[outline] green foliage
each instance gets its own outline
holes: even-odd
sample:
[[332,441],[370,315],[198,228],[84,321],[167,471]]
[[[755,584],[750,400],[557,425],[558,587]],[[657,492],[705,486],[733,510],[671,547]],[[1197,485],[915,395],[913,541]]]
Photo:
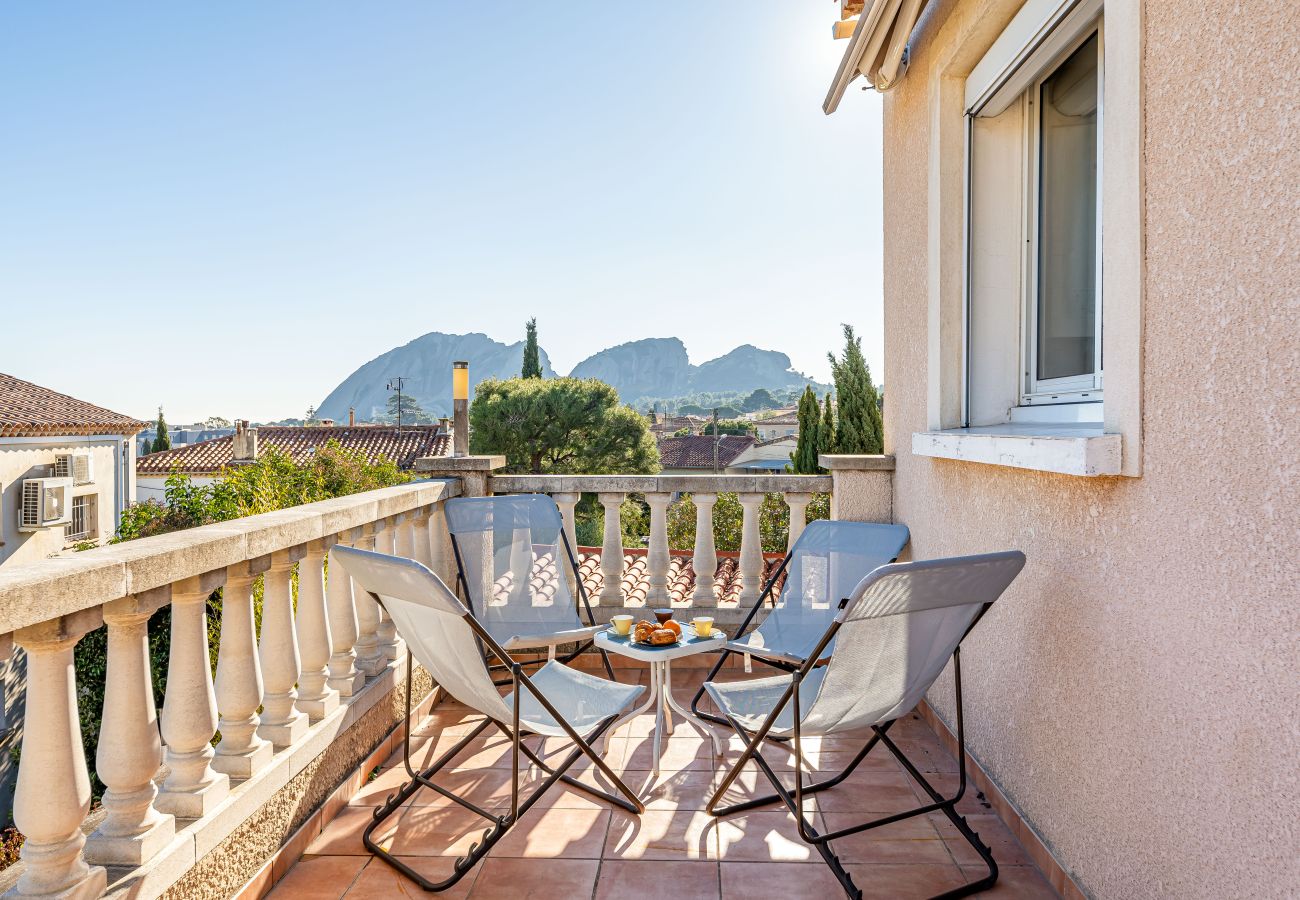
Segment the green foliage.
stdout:
[[219,416],[210,416],[202,422],[205,429],[220,429],[232,427],[232,421],[226,418]]
[[596,379],[553,378],[488,379],[478,384],[470,411],[472,453],[479,454],[505,454],[509,472],[608,474],[612,473],[651,474],[659,470],[658,452],[645,418],[629,406],[621,405],[615,388]]
[[542,378],[538,343],[536,317],[528,319],[526,326],[526,336],[521,377],[526,378]]
[[852,326],[843,324],[845,346],[840,359],[829,353],[838,404],[839,420],[835,435],[835,452],[850,454],[878,454],[883,452],[883,430],[880,403],[861,349],[861,338],[855,336]]
[[740,405],[743,412],[754,412],[779,407],[778,403],[771,393],[766,389],[760,388],[753,391]]
[[166,422],[161,405],[158,409],[158,416],[156,422],[156,435],[150,446],[149,452],[154,453],[170,449],[171,445],[170,436]]
[[694,416],[705,417],[711,415],[711,410],[706,410],[701,406],[693,404],[685,404],[677,408],[678,415],[685,416]]
[[808,386],[800,399],[798,407],[798,435],[796,448],[791,458],[791,470],[796,474],[817,474],[821,471],[817,459],[822,443],[820,412],[816,397],[812,389]]
[[[719,420],[717,432],[722,435],[754,435],[754,427],[752,423],[742,420],[732,419],[730,420]],[[701,433],[705,435],[711,435],[715,433],[711,420],[703,428]]]
[[[400,397],[401,424],[431,424],[434,420],[420,405],[416,398],[409,394],[403,392]],[[388,397],[385,419],[387,423],[396,424],[398,420],[399,404],[398,395],[394,393]]]
[[832,393],[828,392],[825,397],[822,409],[822,415],[818,437],[818,454],[824,454],[835,453],[835,438],[836,434],[834,406]]
[[[764,552],[786,552],[789,532],[789,509],[780,493],[766,494],[759,513],[760,544]],[[720,493],[713,509],[713,522],[716,550],[734,552],[740,550],[743,519],[743,508],[736,493]],[[668,508],[667,527],[670,547],[675,550],[694,550],[696,534],[696,508],[690,495],[685,494]],[[829,494],[814,494],[807,510],[807,521],[830,518]]]

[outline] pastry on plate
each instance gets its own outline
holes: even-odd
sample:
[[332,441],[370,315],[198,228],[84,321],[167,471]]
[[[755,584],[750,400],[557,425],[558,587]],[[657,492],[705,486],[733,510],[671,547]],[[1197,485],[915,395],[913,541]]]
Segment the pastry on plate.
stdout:
[[661,646],[673,644],[678,642],[679,632],[668,628],[657,628],[650,633],[649,638],[649,643],[657,646]]

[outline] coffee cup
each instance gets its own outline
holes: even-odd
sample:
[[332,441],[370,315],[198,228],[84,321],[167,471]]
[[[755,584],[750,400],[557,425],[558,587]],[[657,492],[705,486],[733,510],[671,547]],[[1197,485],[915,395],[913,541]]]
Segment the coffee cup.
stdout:
[[610,622],[616,634],[622,636],[629,635],[634,619],[633,615],[616,615],[611,617]]
[[714,618],[700,616],[693,618],[692,623],[697,636],[703,638],[708,638],[712,634]]

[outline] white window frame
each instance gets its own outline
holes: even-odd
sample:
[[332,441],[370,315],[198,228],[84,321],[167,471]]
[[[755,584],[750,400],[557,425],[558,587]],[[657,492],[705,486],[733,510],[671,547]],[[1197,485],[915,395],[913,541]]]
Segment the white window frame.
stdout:
[[[97,539],[98,533],[98,497],[95,493],[73,495],[70,512],[72,522],[65,527],[65,540],[71,542]],[[81,529],[77,531],[77,524],[79,501],[81,510]]]
[[[1023,113],[1025,170],[1023,224],[1023,294],[1021,318],[1022,342],[1020,403],[1024,407],[1104,401],[1102,357],[1103,351],[1102,317],[1104,308],[1102,289],[1102,186],[1104,110],[1104,16],[1098,16],[1094,28],[1086,28],[1061,49],[1046,65],[1042,66],[1020,98]],[[1094,332],[1094,371],[1090,374],[1044,379],[1038,379],[1038,339],[1040,234],[1039,217],[1042,206],[1041,161],[1041,87],[1076,50],[1095,35],[1098,39],[1098,139],[1096,193],[1096,288]]]

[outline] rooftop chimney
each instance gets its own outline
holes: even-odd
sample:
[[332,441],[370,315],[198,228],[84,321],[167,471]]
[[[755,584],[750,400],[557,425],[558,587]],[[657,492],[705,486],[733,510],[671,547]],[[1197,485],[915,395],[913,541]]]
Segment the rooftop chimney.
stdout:
[[257,429],[249,428],[249,420],[235,420],[235,432],[232,438],[233,463],[247,463],[256,461],[258,452],[257,445]]
[[335,420],[327,418],[325,419],[321,419],[319,423],[321,427],[333,427],[335,424]]
[[439,418],[439,424],[442,432],[449,433],[451,428],[451,418],[444,416]]
[[348,414],[348,427],[355,427],[356,423],[355,408],[350,406]]

